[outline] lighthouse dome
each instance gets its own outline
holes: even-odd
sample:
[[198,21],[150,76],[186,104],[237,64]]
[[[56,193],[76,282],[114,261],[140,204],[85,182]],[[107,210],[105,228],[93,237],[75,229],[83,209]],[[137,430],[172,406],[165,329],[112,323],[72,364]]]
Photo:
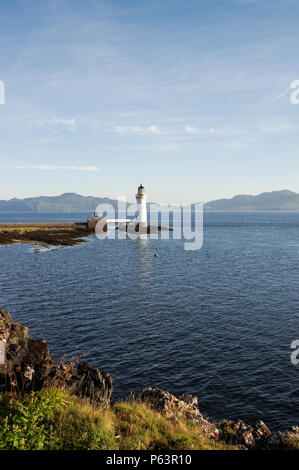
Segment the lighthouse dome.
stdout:
[[145,189],[143,185],[141,183],[138,188],[138,194],[142,194],[146,191],[144,191]]

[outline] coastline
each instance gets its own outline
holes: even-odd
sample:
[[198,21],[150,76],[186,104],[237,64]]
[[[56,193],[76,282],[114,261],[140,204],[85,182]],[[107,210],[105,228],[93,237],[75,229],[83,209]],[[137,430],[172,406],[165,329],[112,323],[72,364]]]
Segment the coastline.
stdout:
[[[0,340],[5,347],[4,364],[0,365],[0,398],[7,396],[12,398],[16,392],[19,400],[26,401],[36,393],[36,401],[51,393],[63,395],[70,403],[75,400],[80,409],[99,410],[106,410],[113,414],[125,409],[131,413],[137,413],[138,419],[143,419],[143,426],[152,426],[145,419],[156,419],[175,427],[173,432],[180,433],[182,429],[175,426],[182,425],[185,433],[192,441],[194,429],[203,438],[201,444],[208,450],[218,448],[224,450],[299,450],[299,426],[294,426],[289,430],[272,433],[265,423],[260,420],[254,424],[247,424],[240,420],[236,421],[228,420],[213,422],[203,416],[199,409],[198,398],[186,393],[178,397],[156,387],[146,387],[138,395],[130,394],[125,401],[114,403],[112,398],[113,386],[113,380],[108,372],[103,372],[84,363],[55,363],[51,358],[48,345],[45,340],[35,339],[30,338],[28,328],[18,322],[13,321],[11,315],[6,311],[0,309]],[[130,437],[127,430],[124,435],[115,436],[122,437],[122,448],[126,449],[127,441]],[[173,444],[168,444],[169,448],[190,448],[186,441],[183,447],[177,447]],[[151,443],[158,449],[160,443]],[[140,442],[138,447],[132,447],[140,450]]]
[[[46,247],[53,246],[72,246],[87,241],[83,239],[95,233],[95,227],[98,222],[97,219],[89,219],[86,223],[60,222],[56,222],[10,223],[0,223],[0,245],[8,245],[16,243],[35,244]],[[140,235],[158,233],[162,231],[172,231],[172,229],[159,226],[155,226],[139,227],[139,223],[135,224],[120,224],[116,229],[127,232],[139,234]],[[107,223],[103,219],[104,225],[103,232],[107,232]]]
[[55,223],[46,223],[0,223],[0,245],[8,245],[18,243],[38,244],[45,247],[52,246],[72,246],[86,241],[83,238],[95,232],[87,228],[87,223],[69,223],[65,222]]

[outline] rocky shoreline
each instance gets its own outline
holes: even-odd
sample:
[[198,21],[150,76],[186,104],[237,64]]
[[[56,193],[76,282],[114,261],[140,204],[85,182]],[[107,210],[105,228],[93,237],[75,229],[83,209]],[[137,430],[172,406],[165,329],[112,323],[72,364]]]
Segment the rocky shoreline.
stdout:
[[[51,358],[48,345],[44,340],[30,338],[28,328],[18,322],[13,321],[11,315],[6,311],[0,309],[0,340],[4,346],[5,354],[5,363],[0,366],[0,392],[15,391],[22,393],[40,390],[47,386],[55,386],[67,389],[71,394],[87,400],[95,407],[106,408],[113,406],[112,397],[113,381],[109,373],[100,371],[85,363],[56,363]],[[240,449],[251,450],[289,449],[294,441],[299,442],[299,426],[293,426],[290,430],[272,433],[264,422],[259,421],[254,425],[247,424],[240,420],[236,421],[225,420],[217,422],[212,422],[206,419],[199,410],[197,397],[187,394],[177,397],[156,387],[148,387],[136,396],[131,393],[127,398],[128,401],[135,400],[145,403],[171,420],[177,420],[181,416],[185,417],[199,427],[206,436],[213,441],[221,441],[235,445]]]
[[85,241],[83,238],[88,236],[94,233],[94,231],[88,229],[87,224],[63,223],[39,223],[25,224],[20,223],[16,224],[0,224],[0,245],[8,245],[16,243],[20,243],[37,244],[45,247],[54,246],[73,246]]

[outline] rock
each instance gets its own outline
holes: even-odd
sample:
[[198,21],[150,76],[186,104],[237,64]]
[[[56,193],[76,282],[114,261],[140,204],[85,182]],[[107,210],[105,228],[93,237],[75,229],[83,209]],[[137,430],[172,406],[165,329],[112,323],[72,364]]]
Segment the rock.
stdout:
[[10,314],[4,310],[0,310],[0,340],[4,343],[5,347],[6,365],[10,367],[13,367],[20,364],[22,361],[24,351],[27,351],[28,347],[29,337],[29,332],[28,328],[21,324],[13,321]]
[[193,421],[198,425],[207,437],[214,440],[220,440],[230,444],[235,445],[244,450],[288,449],[292,446],[292,443],[299,442],[299,427],[292,427],[289,431],[272,434],[268,427],[262,420],[253,425],[246,424],[242,420],[236,421],[225,420],[215,423],[209,421],[203,417],[199,410],[197,397],[187,394],[183,395],[178,398],[167,392],[156,387],[152,388],[144,388],[137,398],[141,401],[146,403],[170,419],[176,419],[180,416],[184,416]]
[[198,409],[198,398],[191,395],[183,395],[178,398],[168,392],[165,391],[156,387],[152,388],[148,387],[148,388],[143,389],[137,399],[150,405],[154,409],[164,414],[167,418],[176,419],[180,416],[183,416],[196,422],[207,436],[212,439],[217,440],[219,436],[219,431],[215,424],[211,423],[205,419]]
[[241,449],[252,450],[261,450],[267,448],[268,439],[273,435],[269,429],[263,421],[258,421],[254,426],[246,424],[241,420],[235,422],[227,420],[222,421],[217,423],[220,431],[220,440],[224,440],[225,442],[239,446]]
[[4,310],[0,310],[0,340],[4,344],[5,352],[5,364],[0,366],[0,390],[17,390],[22,392],[33,390],[40,390],[43,386],[50,385],[55,385],[60,387],[67,388],[75,395],[82,398],[86,398],[95,406],[108,407],[110,404],[113,386],[112,379],[108,373],[102,372],[85,363],[79,363],[77,368],[73,363],[65,364],[58,364],[51,360],[48,344],[43,339],[33,339],[29,337],[29,332],[28,328],[18,322],[14,322],[10,314]]
[[225,420],[215,423],[209,421],[203,417],[199,410],[197,397],[187,394],[183,395],[178,398],[167,392],[156,387],[151,389],[150,387],[144,389],[136,399],[146,403],[156,410],[160,412],[170,419],[176,419],[180,416],[184,416],[187,418],[196,422],[206,436],[214,440],[220,440],[230,444],[235,445],[244,450],[288,449],[294,441],[299,442],[299,427],[294,427],[289,431],[272,434],[268,427],[262,420],[253,425],[246,424],[242,420],[234,421]]
[[197,409],[198,407],[198,399],[197,397],[190,394],[184,394],[179,397],[179,400],[183,401],[189,405]]
[[289,449],[293,447],[293,443],[296,442],[298,447],[299,445],[299,428],[298,426],[294,426],[290,428],[292,429],[282,432],[277,432],[270,436],[267,440],[265,444],[266,449],[272,450],[273,449],[278,449],[285,450]]
[[265,448],[267,440],[272,434],[268,427],[267,426],[263,421],[260,420],[255,424],[253,433],[254,443],[254,448],[257,449],[261,448],[261,449]]
[[235,443],[239,445],[243,446],[248,449],[253,447],[255,443],[253,434],[254,430],[255,429],[251,426],[246,424],[242,421],[238,421],[235,425],[236,436],[236,440]]
[[67,385],[71,393],[82,398],[88,398],[93,405],[97,407],[104,407],[106,408],[110,406],[111,396],[113,387],[112,384],[112,379],[109,373],[103,372],[102,373],[97,369],[92,368],[88,363],[79,363],[78,368],[72,370],[69,378],[67,381]]

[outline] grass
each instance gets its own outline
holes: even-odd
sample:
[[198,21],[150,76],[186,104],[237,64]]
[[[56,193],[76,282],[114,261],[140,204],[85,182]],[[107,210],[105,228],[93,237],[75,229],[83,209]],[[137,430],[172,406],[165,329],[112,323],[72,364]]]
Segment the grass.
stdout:
[[143,450],[165,450],[200,449],[211,450],[236,449],[236,447],[220,442],[215,442],[204,436],[200,429],[195,423],[183,418],[173,421],[153,410],[143,403],[134,402],[121,402],[106,410],[92,408],[86,401],[72,396],[66,391],[55,388],[50,388],[37,392],[33,392],[22,397],[16,394],[7,393],[0,395],[0,449],[19,450],[56,450],[61,449],[112,450]]
[[113,411],[115,419],[115,428],[119,438],[119,449],[132,450],[177,450],[190,449],[199,450],[236,449],[236,447],[230,446],[222,442],[215,442],[207,438],[196,424],[192,421],[182,417],[174,421],[153,410],[143,403],[133,402],[129,403],[123,402],[113,406]]
[[221,437],[225,440],[225,442],[231,443],[234,439],[236,436],[236,431],[234,431],[232,426],[233,424],[233,422],[229,420],[226,420],[221,423],[221,425],[217,427],[219,428]]

